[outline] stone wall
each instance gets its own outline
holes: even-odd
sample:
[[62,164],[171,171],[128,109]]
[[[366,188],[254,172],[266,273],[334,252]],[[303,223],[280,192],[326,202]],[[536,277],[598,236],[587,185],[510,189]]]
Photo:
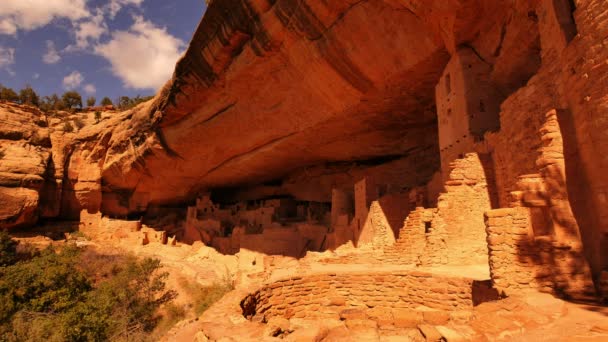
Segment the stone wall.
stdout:
[[481,59],[479,55],[472,49],[463,47],[456,51],[445,69],[436,87],[436,95],[440,152],[441,158],[441,168],[444,178],[448,176],[451,161],[463,157],[465,153],[473,151],[473,147],[476,142],[483,139],[484,132],[491,130],[497,130],[499,126],[498,114],[501,97],[490,80],[491,66]]
[[399,237],[393,246],[385,249],[383,257],[396,263],[411,264],[420,264],[420,256],[424,254],[427,246],[427,232],[430,228],[430,224],[433,214],[431,210],[418,207],[408,215],[399,234]]
[[412,272],[368,273],[323,274],[283,279],[268,285],[245,298],[242,303],[243,312],[246,317],[261,317],[265,321],[275,316],[316,319],[331,318],[339,318],[339,313],[348,308],[378,309],[392,315],[391,310],[410,310],[422,307],[446,312],[471,309],[473,305],[474,280],[465,278],[444,277],[422,272]]
[[485,242],[485,227],[483,219],[483,213],[491,208],[491,195],[493,190],[489,187],[486,178],[486,168],[479,153],[468,153],[462,158],[454,160],[450,166],[451,172],[445,185],[446,191],[439,196],[437,212],[433,220],[431,234],[444,235],[445,248],[438,246],[444,252],[449,264],[487,264],[487,248]]
[[263,232],[258,234],[247,234],[243,227],[235,227],[231,235],[227,237],[214,237],[209,244],[222,254],[235,254],[241,249],[245,249],[271,255],[281,255],[295,257],[303,257],[307,251],[320,251],[328,233],[328,228],[323,226],[302,223],[289,227],[268,227],[264,228]]
[[574,296],[587,293],[593,293],[593,287],[588,266],[580,248],[559,242],[548,235],[536,235],[531,231],[532,221],[531,208],[502,208],[488,211],[485,215],[491,279],[498,290],[508,294],[527,289],[536,289],[546,292],[552,292]]
[[414,263],[429,266],[450,264],[454,265],[471,264],[487,264],[487,248],[485,240],[486,235],[483,215],[485,211],[491,209],[491,190],[486,181],[486,171],[479,155],[475,153],[469,153],[463,158],[454,160],[450,165],[449,179],[445,184],[445,191],[439,196],[437,208],[430,209],[418,208],[409,214],[394,246],[385,249],[384,254],[386,261],[400,263]]
[[357,246],[370,245],[379,248],[391,245],[395,242],[395,235],[387,218],[387,213],[384,212],[384,208],[380,205],[379,201],[373,201],[370,206],[367,217],[365,219],[364,223],[357,241]]
[[506,292],[512,292],[516,290],[535,288],[543,291],[560,293],[572,296],[592,292],[590,269],[584,255],[578,224],[571,210],[566,181],[563,141],[556,110],[550,110],[543,117],[543,121],[538,130],[534,135],[540,142],[535,151],[534,173],[521,175],[515,178],[508,205],[514,209],[507,208],[486,212],[486,220],[492,278],[498,288]]
[[605,36],[608,28],[608,7],[604,0],[577,0],[574,16],[578,32],[562,55],[564,64],[561,70],[561,93],[566,103],[563,108],[568,110],[558,111],[560,123],[564,132],[564,146],[566,153],[566,172],[568,176],[568,193],[572,199],[573,209],[580,227],[586,253],[591,265],[595,278],[599,282],[601,271],[608,271],[608,189],[608,131],[607,108],[608,90],[608,43]]

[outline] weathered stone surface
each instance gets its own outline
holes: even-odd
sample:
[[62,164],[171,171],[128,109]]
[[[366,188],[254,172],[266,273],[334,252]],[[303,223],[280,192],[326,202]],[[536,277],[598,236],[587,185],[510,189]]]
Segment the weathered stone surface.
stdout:
[[44,190],[50,156],[51,156],[49,130],[46,117],[35,108],[14,105],[7,103],[0,103],[0,229],[7,229],[35,224],[41,212],[41,194]]

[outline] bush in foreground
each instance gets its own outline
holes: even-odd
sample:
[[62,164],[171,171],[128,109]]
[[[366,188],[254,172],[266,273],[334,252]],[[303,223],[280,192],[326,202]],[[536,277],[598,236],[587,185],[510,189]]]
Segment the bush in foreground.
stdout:
[[[159,271],[161,265],[159,260],[146,258],[142,260],[131,257],[120,257],[108,258],[72,247],[67,247],[60,250],[49,248],[28,260],[18,262],[6,267],[0,267],[0,341],[38,341],[42,340],[65,341],[140,340],[149,335],[156,326],[158,319],[158,308],[171,299],[170,292],[165,290],[165,280],[168,274]],[[99,257],[102,262],[90,262]]]

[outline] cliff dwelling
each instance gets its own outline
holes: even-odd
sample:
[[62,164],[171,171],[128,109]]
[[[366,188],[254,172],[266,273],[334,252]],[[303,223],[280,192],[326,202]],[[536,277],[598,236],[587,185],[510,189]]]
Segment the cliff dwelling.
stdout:
[[212,0],[171,78],[152,100],[71,133],[62,130],[62,124],[33,108],[0,102],[0,228],[13,233],[40,231],[69,222],[98,243],[162,256],[183,268],[205,265],[214,278],[229,277],[237,287],[184,329],[176,329],[167,340],[252,341],[283,339],[295,341],[458,341],[531,340],[598,341],[608,339],[608,138],[608,2],[602,0],[414,1]]

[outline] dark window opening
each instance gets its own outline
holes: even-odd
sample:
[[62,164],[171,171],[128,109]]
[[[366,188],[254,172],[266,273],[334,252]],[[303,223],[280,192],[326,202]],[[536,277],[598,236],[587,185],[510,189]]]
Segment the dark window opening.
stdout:
[[431,222],[424,222],[425,226],[425,234],[429,234],[431,229]]

